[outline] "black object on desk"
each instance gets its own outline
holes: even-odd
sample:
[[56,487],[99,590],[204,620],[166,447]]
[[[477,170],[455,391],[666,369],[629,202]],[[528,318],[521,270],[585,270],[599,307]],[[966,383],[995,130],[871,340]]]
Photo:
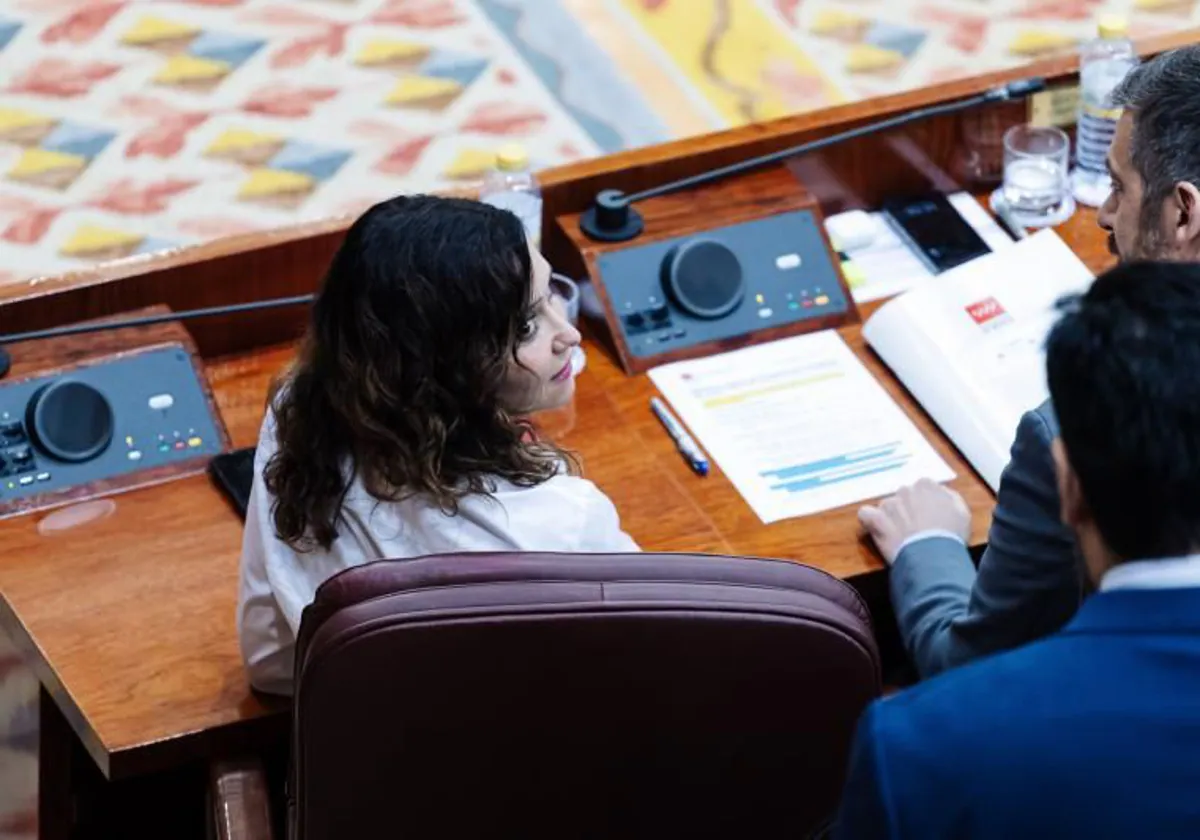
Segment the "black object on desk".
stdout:
[[214,457],[209,463],[209,473],[237,511],[244,521],[246,516],[254,473],[255,447],[249,447],[232,451]]
[[920,197],[888,200],[883,205],[884,216],[899,236],[935,275],[990,252],[990,248],[942,193],[931,193]]

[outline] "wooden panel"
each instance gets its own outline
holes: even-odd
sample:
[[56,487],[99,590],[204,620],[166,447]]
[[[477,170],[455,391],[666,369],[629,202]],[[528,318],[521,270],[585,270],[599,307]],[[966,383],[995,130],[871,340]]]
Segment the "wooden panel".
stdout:
[[[162,303],[176,311],[314,291],[350,220],[345,218],[229,239],[181,250],[163,257],[133,259],[30,284],[0,286],[0,334],[64,324]],[[608,187],[634,191],[835,133],[921,106],[972,95],[1004,82],[1040,74],[1052,81],[1069,79],[1076,71],[1076,58],[1065,56],[972,78],[631,151],[541,172],[545,201],[544,251],[559,268],[578,275],[584,266],[553,221],[558,215],[585,210],[597,190]],[[1024,118],[1024,105],[1014,104],[952,117],[934,118],[905,130],[860,141],[809,157],[798,164],[802,182],[820,200],[826,213],[876,202],[883,193],[915,190],[944,176],[969,184],[973,173],[992,178],[999,137],[1005,127]],[[198,321],[190,328],[205,358],[295,338],[304,322],[303,307]],[[1148,54],[1199,40],[1200,30],[1191,29],[1143,41],[1139,47]]]

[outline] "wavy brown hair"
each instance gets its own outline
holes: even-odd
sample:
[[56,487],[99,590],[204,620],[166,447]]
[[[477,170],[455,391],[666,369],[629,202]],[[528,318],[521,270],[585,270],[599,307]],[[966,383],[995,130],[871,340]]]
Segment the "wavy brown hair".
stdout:
[[529,314],[532,265],[522,224],[514,214],[469,200],[420,196],[395,198],[373,206],[351,226],[323,281],[295,367],[280,384],[272,399],[278,448],[265,466],[264,481],[274,498],[273,519],[278,537],[300,551],[332,546],[344,499],[355,474],[372,497],[390,502],[421,494],[451,515],[464,495],[494,492],[492,478],[499,477],[523,487],[547,481],[561,466],[566,453],[536,438],[528,421],[509,412],[498,399],[507,369],[515,360],[522,328]]

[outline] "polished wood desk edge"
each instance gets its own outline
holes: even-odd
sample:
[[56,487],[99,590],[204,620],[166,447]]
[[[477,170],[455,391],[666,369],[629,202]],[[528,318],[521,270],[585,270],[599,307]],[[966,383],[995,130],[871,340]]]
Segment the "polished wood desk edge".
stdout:
[[256,713],[213,727],[175,733],[170,737],[111,749],[105,745],[81,708],[37,646],[20,619],[6,599],[0,598],[0,627],[4,630],[64,719],[105,778],[114,781],[164,769],[184,763],[269,748],[288,736],[290,704],[286,699],[256,695],[263,703]]
[[111,765],[109,753],[104,747],[94,729],[88,722],[85,714],[65,687],[47,658],[29,633],[27,628],[6,598],[0,596],[0,626],[6,633],[28,667],[32,669],[43,689],[53,700],[69,725],[106,778],[110,777]]
[[[287,698],[263,698],[263,704],[256,713],[216,726],[175,733],[170,737],[126,747],[110,752],[97,743],[94,750],[89,742],[95,742],[94,737],[84,741],[89,753],[95,760],[100,753],[106,757],[107,769],[97,761],[107,780],[114,781],[144,775],[192,762],[207,761],[222,757],[259,754],[270,750],[287,741],[290,732],[291,704]],[[72,728],[78,734],[80,730],[72,719]]]
[[[71,690],[64,682],[46,654],[31,635],[27,626],[8,599],[0,592],[0,630],[6,633],[17,651],[38,680],[43,690],[56,705],[65,721],[106,779],[113,781],[176,766],[182,763],[267,748],[286,737],[290,699],[253,692],[246,680],[247,696],[256,700],[251,709],[240,709],[240,716],[217,725],[174,732],[170,736],[112,746],[107,745]],[[178,480],[209,484],[205,477],[192,475]],[[143,487],[128,491],[132,493],[153,492],[154,487]]]

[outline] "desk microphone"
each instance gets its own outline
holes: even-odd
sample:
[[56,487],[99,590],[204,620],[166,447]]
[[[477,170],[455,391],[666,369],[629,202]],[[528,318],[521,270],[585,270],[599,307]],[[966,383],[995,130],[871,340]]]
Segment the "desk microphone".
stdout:
[[631,240],[640,234],[644,227],[644,218],[631,206],[636,202],[707,183],[838,144],[842,142],[900,126],[930,117],[954,113],[985,104],[1019,100],[1045,89],[1045,80],[1039,77],[1010,82],[990,89],[980,94],[951,102],[928,106],[830,136],[715,169],[627,195],[619,190],[609,189],[600,191],[580,219],[580,230],[595,241],[616,242]]
[[117,320],[90,322],[4,335],[0,335],[0,379],[7,375],[11,365],[11,354],[1,346],[24,341],[45,339],[125,328],[147,326],[163,323],[242,313],[311,303],[316,298],[314,294],[301,295],[268,299],[257,301]]

